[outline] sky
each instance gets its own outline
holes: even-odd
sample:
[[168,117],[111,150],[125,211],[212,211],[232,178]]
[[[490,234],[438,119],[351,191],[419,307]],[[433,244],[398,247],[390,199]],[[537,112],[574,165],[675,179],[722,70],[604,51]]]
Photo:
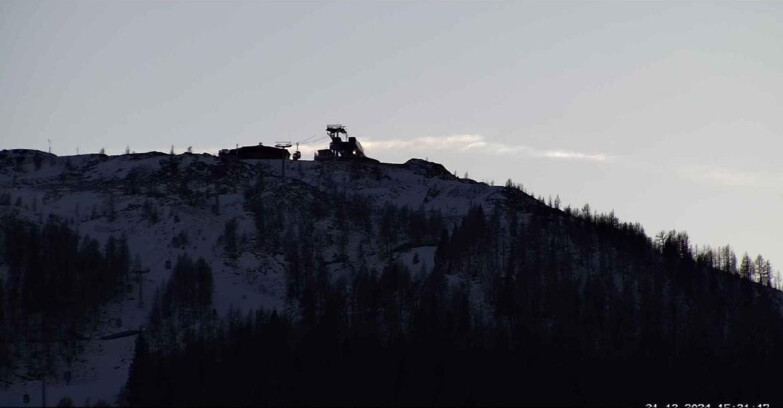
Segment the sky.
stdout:
[[695,245],[731,245],[738,253],[763,254],[777,270],[783,267],[783,37],[783,2],[444,2],[56,1],[4,1],[0,2],[0,149],[31,148],[66,156],[79,153],[168,150],[216,153],[221,148],[281,141],[317,141],[300,145],[305,160],[325,146],[325,124],[341,123],[364,145],[367,155],[385,162],[402,162],[414,157],[439,162],[459,175],[502,185],[509,178],[535,195],[552,196],[575,208],[587,203],[600,212],[614,211],[622,221],[640,222],[651,236],[661,230],[686,230]]

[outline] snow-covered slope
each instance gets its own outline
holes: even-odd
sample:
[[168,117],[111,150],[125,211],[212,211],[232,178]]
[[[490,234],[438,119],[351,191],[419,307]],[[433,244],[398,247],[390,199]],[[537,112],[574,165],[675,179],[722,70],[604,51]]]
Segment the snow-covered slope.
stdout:
[[[249,311],[261,307],[296,315],[296,306],[286,301],[285,262],[284,255],[257,244],[266,231],[258,231],[252,213],[248,208],[248,201],[260,184],[264,186],[263,204],[282,216],[286,224],[307,222],[328,240],[337,234],[333,220],[316,219],[301,206],[315,204],[327,194],[365,199],[375,212],[388,205],[438,213],[452,226],[475,204],[490,208],[506,199],[502,188],[453,177],[443,166],[414,158],[403,165],[365,162],[331,162],[260,160],[224,163],[214,156],[185,154],[176,156],[154,153],[117,156],[87,155],[61,157],[32,150],[5,150],[0,152],[0,194],[6,195],[6,205],[0,205],[0,216],[11,214],[41,224],[52,215],[66,221],[73,230],[104,243],[110,237],[126,236],[131,255],[138,255],[144,275],[140,308],[137,287],[103,309],[98,328],[84,343],[82,358],[71,368],[71,379],[67,384],[62,375],[46,384],[47,403],[52,405],[67,395],[77,404],[101,399],[112,403],[126,381],[133,350],[134,336],[101,341],[101,337],[146,326],[154,291],[163,286],[171,274],[171,263],[184,253],[194,258],[203,257],[212,268],[214,279],[213,307],[223,316],[231,307]],[[409,244],[390,254],[416,273],[428,273],[434,264],[435,242],[420,242]],[[12,384],[0,386],[0,405],[20,405],[24,394],[30,396],[30,407],[41,403],[41,382],[24,379],[21,371]],[[236,222],[239,256],[229,257],[221,240],[228,222]],[[371,267],[380,267],[390,256],[371,245],[362,261]],[[351,262],[339,262],[336,243],[334,247],[328,271],[337,277],[351,268]],[[355,233],[348,236],[346,246],[354,249],[363,239]],[[516,204],[535,208],[541,204],[524,196]],[[0,266],[0,275],[8,272]],[[184,235],[187,243],[178,242]]]

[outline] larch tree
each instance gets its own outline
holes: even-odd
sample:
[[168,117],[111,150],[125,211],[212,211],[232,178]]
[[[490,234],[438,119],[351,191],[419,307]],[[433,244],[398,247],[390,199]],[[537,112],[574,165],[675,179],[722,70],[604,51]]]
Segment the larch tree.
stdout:
[[751,279],[753,272],[753,264],[748,254],[744,253],[743,257],[742,257],[739,269],[739,274],[741,278],[746,279]]

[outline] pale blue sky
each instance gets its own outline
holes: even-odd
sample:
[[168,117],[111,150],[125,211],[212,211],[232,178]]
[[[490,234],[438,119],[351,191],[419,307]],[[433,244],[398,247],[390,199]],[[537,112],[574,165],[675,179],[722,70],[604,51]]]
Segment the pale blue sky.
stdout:
[[[218,148],[322,135],[326,123],[342,123],[365,144],[368,155],[384,161],[401,162],[411,157],[430,158],[461,174],[502,184],[508,177],[545,196],[559,194],[565,203],[581,207],[586,201],[599,211],[615,210],[620,219],[641,222],[651,235],[662,229],[687,230],[695,244],[730,244],[738,250],[769,256],[777,268],[783,266],[783,162],[779,157],[783,144],[783,3],[430,2],[276,2],[140,1],[116,2],[34,1],[0,1],[0,148],[47,148],[49,138],[56,155],[95,152],[104,146],[111,155],[121,153],[127,144],[134,151],[186,149],[216,153]],[[323,141],[302,148],[308,159]]]

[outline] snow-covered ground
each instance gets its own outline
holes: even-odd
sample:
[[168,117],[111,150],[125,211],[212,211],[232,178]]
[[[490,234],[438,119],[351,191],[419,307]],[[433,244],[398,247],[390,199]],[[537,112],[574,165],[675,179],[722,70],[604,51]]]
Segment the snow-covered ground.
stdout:
[[[172,188],[164,170],[171,157],[160,153],[116,156],[89,155],[58,157],[34,150],[0,151],[0,193],[10,194],[10,205],[0,207],[0,215],[13,212],[29,220],[43,223],[51,214],[67,221],[74,230],[105,243],[110,236],[127,236],[131,257],[138,255],[144,271],[142,306],[140,308],[136,283],[125,297],[106,307],[97,330],[84,344],[85,351],[72,369],[71,380],[67,384],[62,375],[46,385],[47,405],[54,405],[66,395],[77,404],[102,400],[112,403],[125,383],[133,354],[134,336],[100,341],[103,336],[145,326],[155,290],[165,284],[171,273],[167,260],[173,265],[179,255],[186,254],[193,258],[203,257],[211,266],[214,278],[213,305],[221,316],[231,307],[249,310],[260,308],[284,310],[285,306],[284,260],[282,254],[264,253],[246,242],[237,260],[228,260],[220,240],[228,221],[237,220],[237,236],[256,237],[252,214],[246,211],[243,190],[253,176],[242,176],[220,189],[212,185],[208,176],[219,160],[209,155],[178,155],[177,165],[181,172],[186,170],[193,176],[183,181],[186,188],[213,197],[198,204],[189,203],[177,194],[164,193]],[[301,160],[286,163],[285,182],[322,191],[327,188],[367,197],[375,203],[388,203],[413,209],[439,210],[447,220],[457,221],[474,204],[491,205],[493,201],[502,199],[501,188],[453,177],[439,165],[415,159],[404,165],[336,162],[325,163]],[[41,381],[19,380],[0,390],[0,406],[21,406],[24,393],[30,396],[29,406],[41,405]],[[415,273],[429,273],[434,263],[435,246],[425,245],[398,251],[392,255]],[[242,165],[251,172],[261,168],[269,178],[280,175],[281,163],[277,160],[251,160]],[[182,248],[173,247],[172,237],[185,233],[188,243]],[[382,259],[369,252],[366,261],[380,270]],[[158,221],[153,223],[145,213],[145,204],[156,209]],[[127,191],[131,177],[139,191],[134,195]],[[340,272],[340,263],[330,265],[331,271]],[[358,244],[358,238],[348,243],[351,248]],[[213,209],[216,200],[219,204],[219,212]],[[316,222],[316,228],[328,228]]]

